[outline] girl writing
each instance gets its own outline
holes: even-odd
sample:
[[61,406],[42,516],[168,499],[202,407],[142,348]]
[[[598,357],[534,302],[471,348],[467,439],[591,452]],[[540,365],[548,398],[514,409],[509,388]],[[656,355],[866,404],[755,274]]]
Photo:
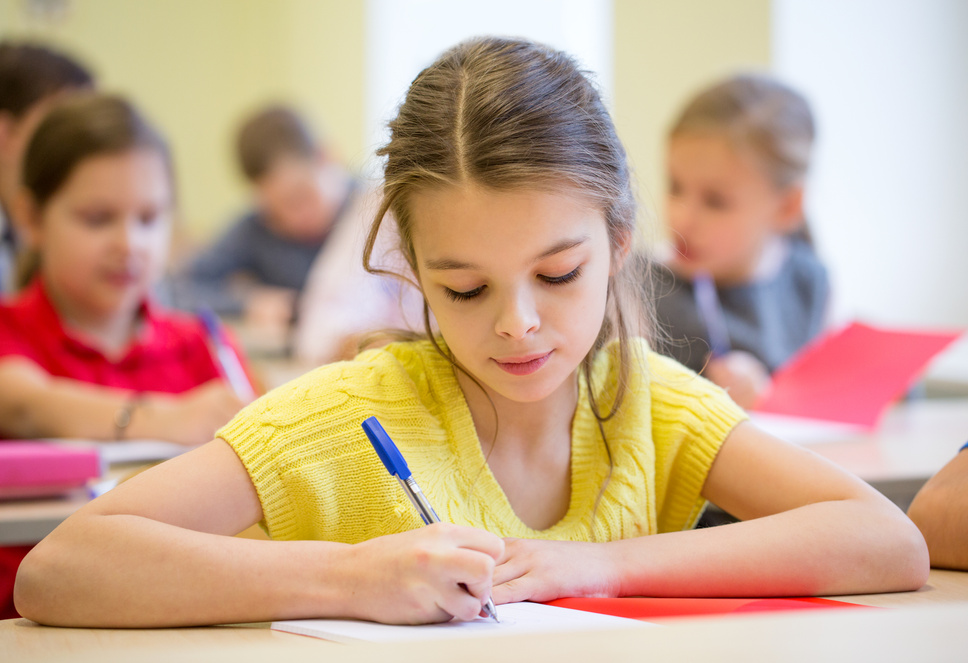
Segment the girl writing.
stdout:
[[[865,484],[812,454],[759,432],[721,390],[649,348],[628,330],[636,308],[628,298],[636,213],[625,154],[596,90],[565,54],[521,40],[479,39],[456,46],[415,78],[391,128],[385,155],[384,199],[370,236],[371,247],[385,216],[397,223],[402,248],[440,334],[366,351],[353,360],[322,367],[248,405],[211,443],[133,478],[72,516],[29,555],[17,580],[18,607],[30,618],[55,625],[154,626],[333,616],[408,623],[475,618],[489,595],[496,603],[573,596],[708,596],[826,594],[916,589],[929,571],[924,541],[902,512]],[[419,518],[372,449],[359,424],[373,414],[382,422],[445,523],[421,528]],[[690,531],[709,498],[747,521]],[[260,520],[274,541],[228,537]]]
[[[814,122],[808,103],[799,93],[768,77],[745,75],[730,78],[701,92],[686,105],[668,133],[668,221],[674,248],[665,268],[658,268],[657,318],[670,334],[669,354],[728,390],[735,402],[750,408],[769,383],[769,375],[822,329],[829,292],[826,271],[815,254],[806,231],[803,210],[804,187],[814,135]],[[703,286],[721,303],[721,318],[715,311],[701,305]],[[725,337],[716,348],[714,327],[719,324]]]

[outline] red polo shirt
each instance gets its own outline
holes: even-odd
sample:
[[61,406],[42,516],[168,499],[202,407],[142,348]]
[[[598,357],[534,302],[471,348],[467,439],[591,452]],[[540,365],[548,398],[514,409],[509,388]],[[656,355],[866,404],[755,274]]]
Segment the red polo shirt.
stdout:
[[35,280],[14,300],[0,304],[0,356],[17,355],[29,358],[50,374],[114,388],[171,393],[181,393],[221,375],[213,359],[205,329],[199,320],[186,314],[158,310],[147,301],[142,306],[143,325],[141,331],[121,358],[113,362],[92,346],[65,330],[40,280]]
[[[39,278],[12,300],[0,302],[0,357],[15,355],[26,357],[52,375],[114,388],[171,393],[181,393],[220,376],[220,372],[213,358],[205,328],[199,320],[186,314],[158,310],[147,301],[142,306],[143,328],[122,357],[114,362],[93,347],[65,330]],[[17,567],[30,546],[0,548],[0,619],[18,616],[12,606],[12,587]],[[243,356],[231,341],[238,357]]]

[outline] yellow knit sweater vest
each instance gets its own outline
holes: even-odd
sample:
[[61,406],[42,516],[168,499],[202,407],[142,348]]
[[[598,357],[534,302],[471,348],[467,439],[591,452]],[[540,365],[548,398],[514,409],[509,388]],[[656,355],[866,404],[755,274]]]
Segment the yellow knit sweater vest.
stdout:
[[[609,470],[608,454],[590,406],[584,381],[580,381],[578,407],[572,422],[571,497],[566,515],[548,530],[533,530],[518,519],[498,483],[487,467],[466,402],[450,363],[426,341],[393,344],[361,354],[354,360],[320,367],[254,401],[216,434],[233,446],[251,477],[263,507],[263,525],[274,540],[316,539],[352,543],[421,526],[419,516],[378,459],[359,424],[375,414],[399,447],[415,477],[443,520],[482,528],[503,537],[607,541],[693,527],[705,504],[700,490],[723,439],[746,415],[717,387],[669,359],[648,351],[644,341],[635,341],[629,387],[618,413],[602,426],[612,458],[612,475],[601,492]],[[595,359],[592,382],[597,401],[605,411],[613,401],[618,373],[617,344],[610,345]]]

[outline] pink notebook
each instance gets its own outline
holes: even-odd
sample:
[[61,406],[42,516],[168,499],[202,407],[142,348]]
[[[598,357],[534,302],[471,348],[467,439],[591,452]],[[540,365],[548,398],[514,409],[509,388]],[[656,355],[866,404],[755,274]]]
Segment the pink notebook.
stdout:
[[770,387],[753,409],[762,412],[853,424],[869,428],[875,427],[888,406],[903,395],[918,379],[932,359],[963,333],[884,329],[858,323],[853,323],[846,327],[827,334],[805,347],[775,373]]
[[7,499],[58,495],[83,486],[91,479],[101,476],[102,466],[98,451],[93,448],[81,448],[40,441],[0,441],[0,498]]

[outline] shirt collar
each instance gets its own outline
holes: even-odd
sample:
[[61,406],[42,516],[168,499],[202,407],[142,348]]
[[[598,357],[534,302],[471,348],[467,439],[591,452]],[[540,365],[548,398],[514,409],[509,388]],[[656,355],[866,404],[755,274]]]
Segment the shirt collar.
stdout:
[[[24,290],[20,299],[23,310],[39,322],[42,333],[50,334],[50,340],[61,345],[66,349],[76,354],[95,354],[104,357],[103,352],[86,341],[74,335],[64,327],[61,317],[50,299],[42,278],[36,277]],[[145,352],[157,336],[158,314],[154,304],[146,297],[139,306],[139,313],[142,323],[137,334],[116,363],[122,362]]]

